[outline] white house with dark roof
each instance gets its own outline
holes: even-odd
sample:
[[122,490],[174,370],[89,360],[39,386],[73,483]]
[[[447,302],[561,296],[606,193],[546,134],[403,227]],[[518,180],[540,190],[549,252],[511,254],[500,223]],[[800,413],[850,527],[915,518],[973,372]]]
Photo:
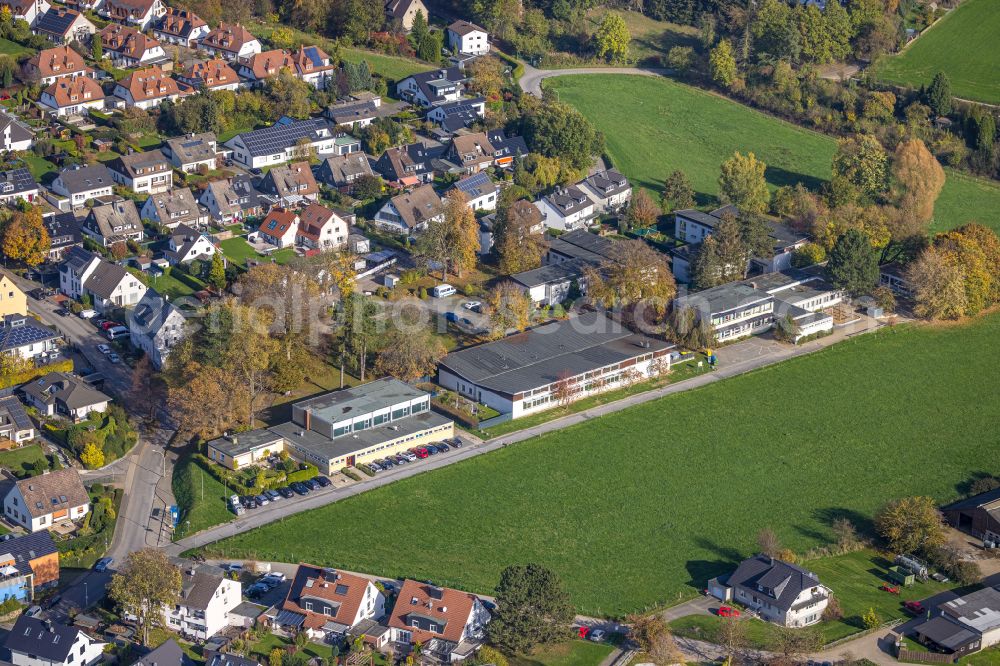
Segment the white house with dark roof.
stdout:
[[560,187],[552,193],[538,200],[535,204],[542,216],[543,221],[546,227],[563,231],[580,229],[589,225],[597,215],[593,200],[577,186]]
[[496,210],[499,188],[487,172],[480,172],[461,179],[453,184],[452,189],[460,191],[466,196],[468,206],[474,211],[492,211]]
[[246,174],[241,174],[226,180],[212,181],[199,198],[199,203],[207,208],[213,220],[227,224],[263,215],[266,210],[275,203],[277,199],[259,191],[255,186],[250,176]]
[[19,167],[8,171],[0,172],[0,203],[8,203],[21,199],[32,203],[39,194],[39,186],[27,168]]
[[598,210],[604,213],[620,212],[627,206],[631,199],[632,189],[626,178],[621,173],[614,169],[607,169],[588,176],[577,184],[578,188],[590,196]]
[[355,182],[360,178],[366,176],[370,177],[374,176],[368,156],[363,152],[353,152],[343,155],[337,155],[327,158],[316,168],[315,175],[316,180],[346,193],[351,193]]
[[143,350],[153,365],[158,370],[162,368],[172,348],[185,337],[185,319],[181,311],[170,303],[154,290],[150,289],[143,296],[134,309],[129,313],[128,324],[132,345]]
[[424,230],[432,222],[443,219],[444,211],[443,202],[431,185],[424,185],[409,192],[392,197],[377,212],[374,219],[375,224],[387,230],[400,234],[413,234]]
[[114,180],[138,194],[154,194],[168,191],[173,187],[172,170],[171,165],[162,152],[157,150],[145,152],[137,152],[120,156],[109,162],[107,166]]
[[391,23],[398,23],[401,28],[406,32],[410,31],[417,14],[421,12],[425,19],[429,19],[429,13],[424,3],[420,0],[386,0],[385,5],[385,9],[387,20]]
[[84,207],[87,201],[100,197],[111,196],[115,180],[105,164],[101,163],[92,165],[72,167],[61,171],[50,185],[50,189],[56,194],[67,198],[70,208],[75,209]]
[[816,574],[804,568],[761,554],[741,562],[735,571],[727,577],[710,580],[708,585],[709,593],[724,601],[734,601],[755,611],[763,620],[787,627],[805,627],[819,622],[832,594],[830,589],[821,584]]
[[738,215],[738,210],[734,205],[730,204],[718,208],[708,213],[692,209],[686,209],[675,211],[675,227],[674,234],[677,239],[687,243],[699,243],[712,233],[725,214]]
[[446,69],[439,69],[418,73],[405,78],[397,83],[397,94],[400,98],[423,107],[430,107],[440,103],[453,102],[461,99],[468,78],[465,72],[459,67],[451,67]]
[[4,646],[10,653],[13,666],[90,666],[100,661],[106,644],[91,637],[82,630],[53,620],[36,618],[21,615],[5,639]]
[[0,397],[0,438],[19,444],[29,441],[35,437],[35,430],[33,422],[28,416],[22,404],[15,395]]
[[168,241],[168,247],[163,254],[171,265],[186,263],[196,260],[210,260],[218,250],[214,244],[207,235],[185,224],[181,224],[174,228]]
[[33,143],[34,133],[29,128],[13,117],[4,112],[0,111],[0,151],[25,151],[30,149]]
[[81,247],[73,246],[67,251],[60,267],[60,291],[74,299],[79,299],[86,295],[92,298],[95,308],[102,312],[118,307],[130,307],[139,302],[147,288],[140,280],[119,265],[108,262],[95,253],[85,250]]
[[379,116],[379,108],[381,104],[381,97],[373,96],[369,99],[353,99],[329,106],[323,111],[323,116],[337,126],[350,126],[354,128],[362,128],[367,126]]
[[211,170],[217,166],[217,138],[215,134],[210,132],[196,134],[188,134],[184,136],[171,138],[167,140],[161,150],[170,161],[173,167],[188,173],[195,173],[203,166]]
[[25,359],[36,359],[56,351],[62,336],[55,331],[43,325],[32,317],[20,314],[10,314],[0,319],[0,353],[9,354]]
[[446,132],[453,133],[485,118],[485,97],[474,97],[444,103],[433,106],[425,116],[426,120],[436,123]]
[[489,35],[484,28],[470,22],[462,20],[457,20],[448,26],[446,33],[447,39],[447,47],[455,53],[469,55],[484,55],[490,51]]
[[143,205],[140,211],[140,215],[143,220],[149,220],[172,230],[180,225],[200,226],[208,222],[208,214],[197,202],[189,188],[176,188],[167,192],[163,192],[150,196]]
[[56,44],[63,45],[75,40],[83,44],[87,43],[96,31],[96,26],[85,16],[76,10],[63,7],[51,7],[39,17],[32,29],[33,34],[44,36]]
[[181,8],[168,6],[160,20],[153,26],[153,34],[160,41],[194,48],[199,41],[211,31],[205,21],[189,10]]
[[199,640],[207,640],[230,625],[229,612],[242,603],[242,587],[240,582],[226,577],[223,571],[217,567],[194,563],[188,560],[178,562],[182,570],[182,586],[181,597],[176,604],[163,608],[167,628]]
[[322,119],[295,120],[283,118],[270,127],[239,134],[225,143],[226,147],[232,150],[232,160],[248,168],[258,168],[302,158],[305,147],[319,155],[336,154],[336,136],[328,122]]
[[[90,498],[81,480],[79,472],[72,467],[16,481],[10,489],[4,499],[4,516],[9,520],[22,526],[30,532],[36,532],[64,521],[76,521],[82,519],[89,510]],[[51,373],[25,385],[22,389],[32,405],[37,407],[39,402],[32,399],[35,394],[33,387],[40,387],[39,393],[54,385],[63,374]],[[82,403],[92,399],[82,393],[102,394],[90,388],[75,397],[60,387],[59,392],[66,401]],[[54,412],[42,412],[50,415]]]
[[144,238],[144,228],[134,202],[130,199],[120,199],[91,208],[81,225],[81,231],[104,247],[110,247],[116,243],[132,241],[139,242]]

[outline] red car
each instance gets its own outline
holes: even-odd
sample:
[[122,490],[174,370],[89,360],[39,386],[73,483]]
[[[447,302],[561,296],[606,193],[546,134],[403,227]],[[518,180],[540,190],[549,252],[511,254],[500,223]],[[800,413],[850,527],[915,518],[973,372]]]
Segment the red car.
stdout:
[[891,586],[887,584],[882,584],[879,588],[880,590],[885,591],[891,594],[898,595],[900,591],[899,586]]
[[122,326],[118,323],[113,321],[106,321],[101,324],[101,329],[106,331],[113,327]]
[[428,457],[430,455],[428,450],[424,447],[418,447],[410,450],[420,459],[423,459]]
[[908,601],[904,603],[904,608],[908,611],[916,615],[921,615],[925,612],[925,608],[920,601]]
[[578,637],[582,639],[586,638],[590,631],[589,627],[582,626],[577,627],[578,633]]
[[722,606],[717,610],[717,615],[721,617],[740,617],[741,613],[739,610],[729,606]]

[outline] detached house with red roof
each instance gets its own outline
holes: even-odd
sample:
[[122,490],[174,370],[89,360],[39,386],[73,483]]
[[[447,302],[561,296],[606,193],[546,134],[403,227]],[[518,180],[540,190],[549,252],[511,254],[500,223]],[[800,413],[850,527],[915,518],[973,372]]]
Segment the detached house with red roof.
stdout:
[[166,13],[166,5],[160,0],[103,0],[98,9],[99,15],[114,22],[135,26],[142,30],[146,30]]
[[146,110],[157,106],[164,101],[178,99],[181,94],[176,81],[165,74],[159,66],[155,66],[133,72],[117,84],[113,94],[122,99],[127,106],[134,106]]
[[55,82],[42,92],[40,100],[40,107],[58,117],[69,115],[80,114],[89,109],[94,108],[99,109],[103,108],[105,96],[101,87],[95,80],[86,76],[80,76],[73,78],[63,78]]
[[245,58],[261,52],[261,44],[246,28],[239,24],[228,24],[220,21],[219,26],[204,36],[198,44],[197,48],[212,55],[230,60],[235,60],[239,58]]
[[286,597],[274,619],[276,625],[294,632],[305,631],[312,640],[340,639],[364,621],[381,619],[385,614],[384,603],[386,598],[369,579],[342,571],[305,564],[300,564]]
[[315,203],[309,205],[300,212],[299,217],[300,221],[295,240],[296,245],[309,249],[322,251],[339,249],[346,244],[349,233],[349,222],[337,212],[319,204]]
[[209,33],[210,29],[205,21],[189,10],[175,7],[167,7],[165,13],[153,29],[153,33],[156,38],[163,42],[194,48],[199,41]]
[[248,81],[251,87],[260,87],[265,80],[278,74],[281,70],[286,69],[295,74],[297,70],[295,61],[290,51],[282,49],[277,49],[256,53],[240,59],[238,69],[239,75]]
[[278,207],[274,207],[269,212],[259,226],[258,232],[261,240],[281,248],[290,247],[294,245],[300,222],[299,216],[294,212]]
[[68,46],[61,46],[40,51],[25,63],[25,72],[31,78],[37,77],[42,86],[47,86],[64,77],[87,76],[93,76],[93,70],[86,65],[82,56],[74,50]]
[[444,663],[458,662],[472,657],[485,640],[485,629],[491,618],[490,613],[478,597],[469,593],[407,579],[403,584],[391,613],[388,624],[393,642],[408,646],[421,642],[423,654],[429,654]]
[[38,19],[49,10],[50,4],[45,0],[0,0],[0,8],[9,8],[13,20],[23,20],[33,27]]
[[219,58],[203,61],[195,61],[189,64],[177,77],[179,81],[195,90],[225,90],[236,91],[240,86],[240,79],[237,73],[226,60]]
[[103,28],[99,34],[103,51],[117,67],[131,68],[143,65],[162,64],[170,60],[157,39],[148,36],[136,28],[124,25],[112,23]]
[[336,66],[332,63],[329,55],[317,46],[306,46],[302,45],[294,57],[297,75],[304,81],[319,90],[326,90],[329,84],[333,83],[335,79]]

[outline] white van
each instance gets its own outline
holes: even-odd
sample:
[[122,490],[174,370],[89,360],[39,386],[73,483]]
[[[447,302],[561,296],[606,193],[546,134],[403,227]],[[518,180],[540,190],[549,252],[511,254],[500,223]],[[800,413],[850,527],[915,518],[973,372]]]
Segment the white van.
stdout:
[[97,315],[97,311],[93,309],[84,309],[78,313],[78,316],[83,319],[91,319]]
[[122,337],[129,335],[129,329],[124,326],[115,326],[108,329],[105,333],[109,340],[115,340]]
[[435,298],[443,298],[453,295],[458,292],[452,285],[445,283],[433,287],[432,294]]

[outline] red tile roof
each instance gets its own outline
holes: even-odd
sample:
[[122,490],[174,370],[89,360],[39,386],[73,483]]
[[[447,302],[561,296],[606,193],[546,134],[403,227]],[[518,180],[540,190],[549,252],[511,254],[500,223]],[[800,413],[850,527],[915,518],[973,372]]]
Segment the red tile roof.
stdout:
[[276,238],[281,238],[295,226],[297,217],[295,213],[279,207],[276,207],[271,209],[260,225],[259,230],[261,233]]
[[256,54],[247,59],[245,64],[251,71],[255,79],[260,80],[268,78],[277,74],[283,69],[287,68],[294,74],[296,70],[295,60],[288,50],[277,49]]
[[180,76],[195,86],[203,85],[210,89],[240,82],[238,75],[224,59],[212,59],[207,61],[198,61],[191,64]]
[[205,47],[232,52],[237,54],[245,43],[255,40],[255,37],[245,28],[239,24],[228,24],[220,22],[219,26],[202,39],[202,43]]
[[[447,588],[440,588],[429,584],[407,579],[403,584],[389,619],[388,626],[412,632],[412,641],[425,643],[432,638],[442,638],[456,643],[461,642],[466,624],[472,613],[476,597],[469,593]],[[411,614],[434,619],[442,629],[438,632],[431,632],[413,627],[408,618]]]
[[43,50],[29,60],[29,65],[37,69],[41,77],[63,76],[75,73],[88,73],[92,71],[85,65],[83,57],[69,46],[62,46]]
[[61,78],[47,88],[45,92],[54,98],[59,108],[84,103],[102,100],[105,96],[101,87],[94,79],[86,76],[79,76],[71,78]]
[[154,66],[131,73],[118,84],[128,90],[134,101],[139,102],[174,95],[179,95],[180,92],[176,81],[165,74],[159,66]]
[[159,41],[146,35],[135,28],[119,24],[111,23],[101,30],[100,35],[103,49],[116,52],[126,57],[136,60],[140,60],[145,52],[160,45]]
[[300,223],[298,234],[318,242],[323,228],[335,215],[333,211],[317,203],[313,203],[302,210],[299,215]]
[[[282,605],[282,609],[306,615],[305,628],[316,629],[331,621],[352,626],[364,599],[369,584],[369,580],[356,575],[330,569],[325,569],[307,564],[300,564],[293,580],[287,596]],[[320,611],[325,604],[332,608],[328,616]],[[313,610],[305,610],[305,603],[311,599],[316,600],[311,602]]]

